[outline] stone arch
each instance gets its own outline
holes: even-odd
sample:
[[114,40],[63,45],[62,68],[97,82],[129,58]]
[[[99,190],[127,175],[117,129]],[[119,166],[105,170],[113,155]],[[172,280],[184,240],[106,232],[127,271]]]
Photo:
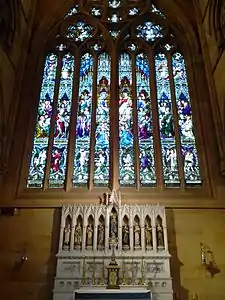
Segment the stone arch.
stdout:
[[209,29],[211,34],[213,34],[218,42],[218,45],[219,49],[223,51],[225,48],[225,2],[221,0],[212,1],[212,0],[209,3]]
[[19,6],[19,0],[2,0],[0,6],[0,42],[3,46],[3,47],[7,49],[11,49],[16,32],[17,29],[20,29],[20,25]]

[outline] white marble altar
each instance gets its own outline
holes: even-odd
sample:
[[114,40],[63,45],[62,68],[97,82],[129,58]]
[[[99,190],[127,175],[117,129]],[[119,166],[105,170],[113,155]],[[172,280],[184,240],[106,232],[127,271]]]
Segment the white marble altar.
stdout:
[[[101,203],[94,205],[70,205],[62,207],[59,248],[57,255],[57,266],[53,296],[53,300],[74,300],[75,291],[91,290],[97,292],[97,290],[106,291],[108,280],[108,274],[107,270],[113,252],[119,269],[119,290],[129,289],[134,292],[135,288],[140,288],[146,290],[150,290],[152,295],[152,300],[173,300],[172,282],[170,271],[170,256],[168,248],[165,208],[158,205],[121,205],[121,198],[119,193],[114,192],[110,195],[106,194],[101,198]],[[117,289],[111,292],[116,293]]]

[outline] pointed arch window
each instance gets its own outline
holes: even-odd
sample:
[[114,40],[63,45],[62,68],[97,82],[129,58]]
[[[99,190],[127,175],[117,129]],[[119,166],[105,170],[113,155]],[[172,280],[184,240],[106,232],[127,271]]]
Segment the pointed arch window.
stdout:
[[[89,1],[84,7],[89,15],[88,21],[76,5],[65,16],[56,39],[57,48],[52,48],[52,52],[46,55],[32,151],[28,174],[27,187],[45,188],[67,188],[108,186],[112,182],[119,182],[120,186],[130,186],[155,188],[170,187],[186,187],[201,186],[202,182],[193,119],[184,55],[179,50],[179,45],[166,22],[166,16],[153,5],[149,8],[145,5],[135,5],[128,1],[126,5],[119,1],[109,2],[106,14],[103,7]],[[148,12],[142,20],[138,15],[142,12]],[[108,22],[107,33],[101,22]],[[122,21],[128,23],[124,30]],[[111,6],[117,2],[118,7]]]

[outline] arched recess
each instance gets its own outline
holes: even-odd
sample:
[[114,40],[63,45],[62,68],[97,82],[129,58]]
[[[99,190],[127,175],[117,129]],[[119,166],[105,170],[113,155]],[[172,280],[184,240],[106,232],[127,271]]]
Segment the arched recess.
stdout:
[[19,0],[2,0],[0,4],[0,42],[5,50],[10,50],[13,44],[14,36],[15,38],[16,30],[20,30],[20,5]]
[[[191,58],[191,54],[193,54],[189,50],[194,48],[199,50],[197,38],[193,32],[192,27],[188,22],[188,21],[184,16],[183,24],[181,21],[183,14],[179,8],[179,7],[174,4],[174,11],[180,14],[178,19],[172,19],[171,14],[169,14],[168,23],[170,27],[174,30],[177,36],[176,37],[179,41],[181,45],[180,47],[184,52],[187,58],[187,66],[190,67],[193,63],[193,57],[196,57],[196,55]],[[52,25],[50,22],[39,26],[39,30],[36,33],[32,43],[31,52],[31,56],[34,55],[40,56],[40,53],[43,53],[43,49],[48,47],[52,39],[57,33],[58,26],[62,23],[62,15],[57,21],[55,20]],[[95,19],[91,17],[86,18],[93,24],[98,22]],[[43,36],[47,38],[44,39],[49,42],[44,45],[40,42],[42,37],[43,41]],[[162,6],[166,15],[167,8],[164,2]],[[193,100],[193,106],[197,106],[197,104]],[[104,31],[104,27],[102,25],[101,29]],[[194,99],[197,100],[197,97],[195,95]],[[105,31],[106,37],[108,35]],[[186,43],[188,39],[189,43]],[[86,44],[88,46],[88,40]],[[63,16],[66,14],[64,12]],[[33,52],[35,48],[35,53]],[[197,109],[194,110],[197,111]],[[63,26],[62,29],[63,31]],[[185,32],[185,37],[184,35]],[[119,39],[118,42],[119,44]],[[198,115],[197,118],[198,120]],[[200,130],[201,132],[201,127]]]
[[212,33],[213,31],[214,35],[218,42],[218,46],[221,51],[224,51],[225,47],[225,2],[221,0],[218,0],[214,1],[209,1],[209,27]]

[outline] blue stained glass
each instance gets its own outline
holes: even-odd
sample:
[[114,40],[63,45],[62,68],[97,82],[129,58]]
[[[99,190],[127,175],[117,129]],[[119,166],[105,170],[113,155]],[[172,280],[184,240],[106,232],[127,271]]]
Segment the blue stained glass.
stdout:
[[110,124],[109,110],[110,104],[110,91],[111,69],[111,61],[110,57],[107,53],[103,53],[98,57],[97,82],[97,98],[96,121],[96,130],[95,153],[94,160],[95,164],[94,173],[94,183],[98,185],[107,185],[109,178],[109,146]]
[[134,165],[133,132],[133,118],[132,114],[133,106],[131,86],[132,82],[132,72],[131,59],[128,53],[124,53],[120,55],[119,66],[119,166],[120,172],[119,176],[121,185],[130,185],[134,184],[135,180]]
[[152,12],[161,16],[164,18],[165,18],[165,15],[152,4]]
[[137,37],[140,37],[144,39],[149,42],[152,42],[159,38],[163,37],[163,28],[159,25],[157,25],[153,23],[148,21],[147,23],[146,21],[144,25],[138,25],[137,28]]
[[161,150],[162,154],[163,172],[164,181],[166,186],[180,186],[180,181],[178,169],[178,164],[176,147],[174,126],[174,122],[172,110],[172,106],[169,75],[167,57],[163,54],[157,54],[155,57],[156,81],[157,93],[158,113],[160,134]]
[[76,136],[75,156],[74,161],[73,184],[79,186],[87,184],[89,176],[89,170],[90,148],[91,120],[92,108],[92,97],[93,75],[93,63],[94,61],[92,55],[87,53],[81,57],[80,69],[79,92],[78,106],[77,113]]
[[189,94],[187,78],[185,64],[183,56],[179,53],[175,53],[172,57],[173,76],[174,80],[176,100],[178,116],[179,128],[180,138],[184,163],[184,170],[185,180],[186,184],[192,185],[201,184],[201,179],[198,159],[196,146],[195,137],[193,129],[192,114],[191,104]]
[[66,167],[66,162],[68,142],[71,108],[72,96],[74,68],[74,56],[69,53],[63,56],[62,63],[61,75],[60,79],[56,118],[54,130],[54,135],[53,148],[52,152],[50,173],[49,182],[49,187],[59,187],[59,188],[64,186]]
[[28,180],[27,185],[29,187],[43,187],[43,182],[45,173],[47,157],[48,141],[49,141],[50,127],[52,112],[52,107],[54,95],[55,83],[56,72],[57,64],[57,56],[54,54],[48,54],[45,60],[45,63],[39,103],[38,110],[34,139],[33,148],[29,170]]
[[87,39],[92,37],[93,35],[94,27],[91,25],[89,25],[82,21],[78,21],[75,25],[71,25],[68,27],[68,31],[66,37],[72,39],[77,42],[82,42]]
[[137,99],[138,125],[139,147],[140,169],[140,177],[141,185],[148,186],[154,186],[156,183],[155,165],[154,158],[153,133],[152,122],[152,111],[150,95],[150,82],[149,80],[150,76],[150,72],[149,63],[147,55],[141,53],[136,56],[136,77]]
[[73,5],[75,6],[72,6],[68,13],[65,15],[65,18],[72,16],[78,13],[78,5]]

